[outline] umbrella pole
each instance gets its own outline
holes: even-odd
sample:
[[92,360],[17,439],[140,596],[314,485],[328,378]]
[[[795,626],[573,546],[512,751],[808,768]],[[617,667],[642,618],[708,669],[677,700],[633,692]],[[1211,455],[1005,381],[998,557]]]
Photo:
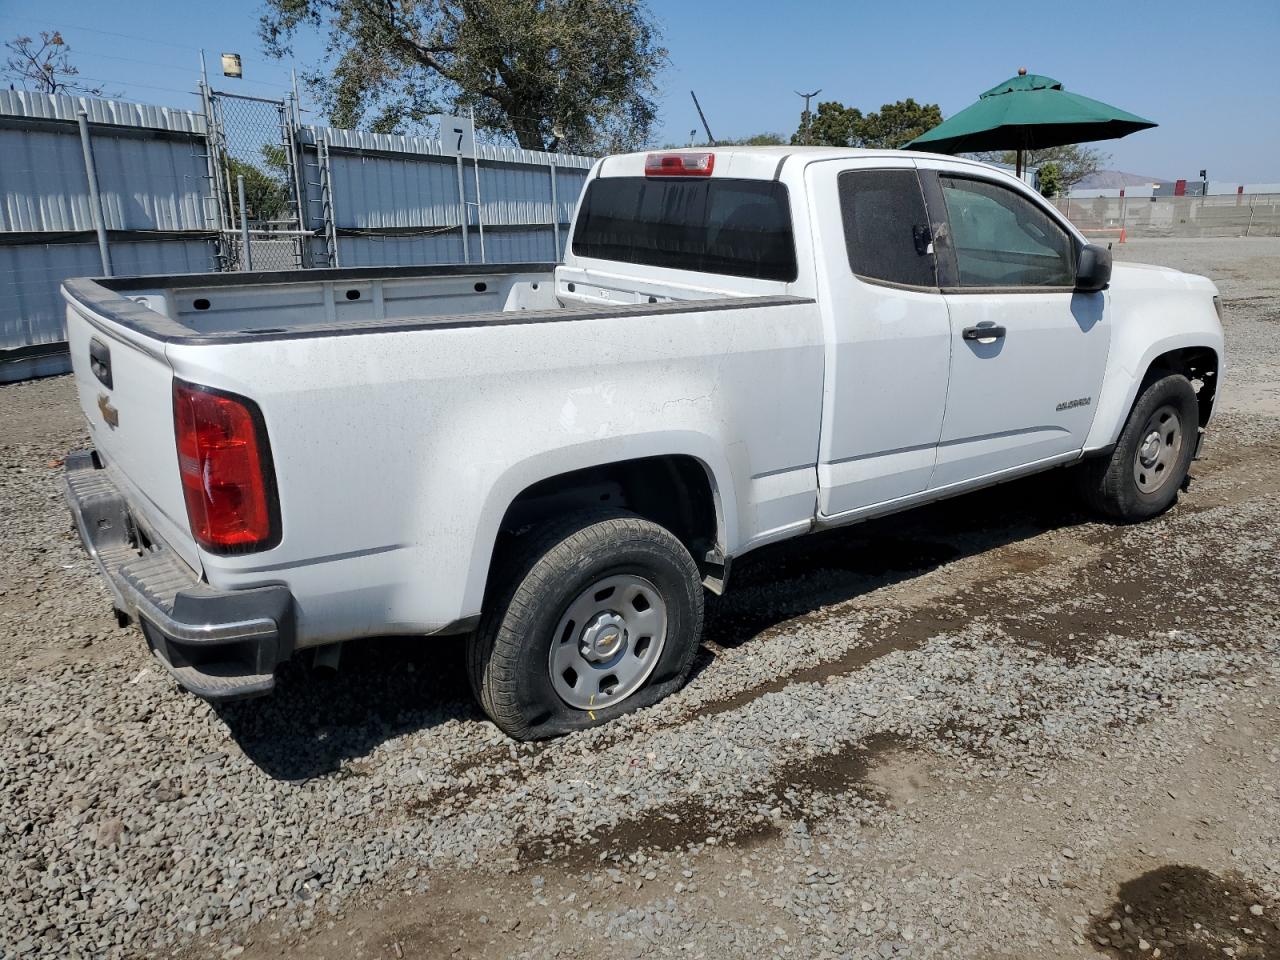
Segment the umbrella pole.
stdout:
[[1020,146],[1016,151],[1016,175],[1018,179],[1022,180],[1023,164],[1023,151]]

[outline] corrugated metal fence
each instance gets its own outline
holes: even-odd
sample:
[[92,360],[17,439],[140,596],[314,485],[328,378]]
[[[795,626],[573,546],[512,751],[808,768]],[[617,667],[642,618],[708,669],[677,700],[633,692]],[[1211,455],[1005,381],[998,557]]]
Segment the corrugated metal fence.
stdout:
[[[60,284],[65,277],[103,274],[79,119],[84,112],[99,190],[101,217],[114,274],[210,272],[241,262],[227,253],[227,212],[211,172],[209,126],[203,113],[115,101],[0,90],[0,383],[68,369]],[[291,130],[298,156],[306,264],[356,266],[557,260],[568,223],[593,159],[478,144],[475,161],[446,154],[439,140],[296,126]],[[270,243],[266,232],[254,234],[253,245]]]
[[[459,205],[457,158],[444,152],[440,140],[335,129],[305,128],[302,132],[302,161],[307,227],[317,233],[312,242],[312,262],[324,262],[325,207],[319,144],[324,143],[332,189],[328,201],[336,236],[338,264],[345,266],[435,263],[548,261],[558,259],[565,232],[593,159],[480,144],[476,147],[477,161],[462,160],[463,207]],[[476,161],[479,173],[479,204],[477,200]]]
[[0,381],[66,369],[62,302],[57,291],[63,277],[102,274],[78,119],[84,110],[92,138],[100,188],[102,215],[116,272],[158,273],[211,270],[214,234],[205,210],[208,191],[203,154],[205,118],[191,112],[123,102],[0,91]]

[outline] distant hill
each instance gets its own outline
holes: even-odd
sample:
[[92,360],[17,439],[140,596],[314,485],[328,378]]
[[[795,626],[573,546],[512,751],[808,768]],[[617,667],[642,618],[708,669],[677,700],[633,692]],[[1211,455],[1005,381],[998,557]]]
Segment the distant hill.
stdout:
[[1121,171],[1107,170],[1099,170],[1083,179],[1076,185],[1076,189],[1110,189],[1122,187],[1142,185],[1150,185],[1154,183],[1172,183],[1161,178],[1147,175],[1139,175]]

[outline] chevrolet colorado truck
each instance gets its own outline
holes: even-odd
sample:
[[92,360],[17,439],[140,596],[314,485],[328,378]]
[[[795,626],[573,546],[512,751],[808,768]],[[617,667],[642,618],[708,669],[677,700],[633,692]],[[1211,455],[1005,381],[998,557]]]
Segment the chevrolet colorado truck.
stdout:
[[302,651],[373,636],[468,634],[470,682],[487,715],[513,738],[541,738],[600,723],[660,699],[687,680],[702,629],[704,590],[724,591],[735,559],[765,544],[898,511],[1046,469],[1072,465],[1088,503],[1117,522],[1144,520],[1175,502],[1209,421],[1224,362],[1219,296],[1209,279],[1153,266],[1117,264],[1023,183],[976,161],[896,151],[775,147],[610,155],[593,167],[560,264],[460,265],[67,280],[64,289],[75,379],[94,448],[69,455],[65,472],[73,518],[122,615],[136,619],[149,645],[183,688],[214,701],[272,691],[276,667]]

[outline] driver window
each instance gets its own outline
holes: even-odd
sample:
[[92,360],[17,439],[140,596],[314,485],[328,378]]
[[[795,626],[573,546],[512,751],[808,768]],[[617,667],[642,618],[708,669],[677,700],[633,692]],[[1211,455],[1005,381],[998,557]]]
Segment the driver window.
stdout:
[[960,287],[1071,287],[1074,282],[1071,238],[1043,211],[1027,199],[1004,187],[985,181],[938,176],[947,210]]

